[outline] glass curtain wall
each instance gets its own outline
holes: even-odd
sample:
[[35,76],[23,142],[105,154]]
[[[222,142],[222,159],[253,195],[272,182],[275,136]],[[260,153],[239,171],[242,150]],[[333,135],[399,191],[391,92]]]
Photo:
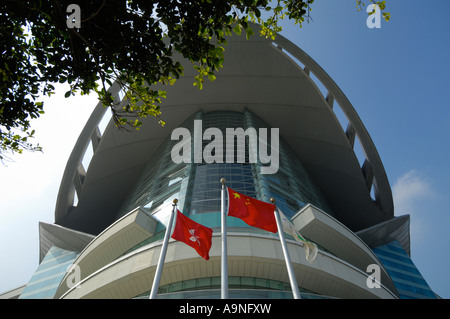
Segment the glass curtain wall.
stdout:
[[37,269],[19,297],[19,299],[52,299],[61,281],[69,268],[78,255],[78,252],[69,251],[55,246],[52,246],[47,253],[39,265]]
[[[120,217],[138,206],[143,207],[163,224],[168,220],[174,198],[178,198],[178,210],[209,227],[220,227],[220,222],[221,190],[220,178],[225,178],[227,186],[246,195],[268,202],[271,197],[275,197],[277,205],[285,215],[291,217],[309,202],[332,215],[332,211],[321,191],[316,185],[298,157],[284,140],[280,136],[279,143],[279,170],[273,174],[261,174],[261,167],[269,164],[262,164],[260,160],[254,163],[249,160],[249,150],[256,151],[256,145],[249,145],[249,137],[246,136],[244,153],[240,153],[236,136],[233,145],[227,143],[227,128],[241,128],[245,131],[250,128],[254,128],[258,137],[260,128],[267,128],[268,155],[270,156],[271,127],[248,109],[243,112],[219,111],[207,113],[197,112],[183,122],[180,126],[189,130],[191,137],[191,149],[194,150],[194,120],[201,120],[202,151],[209,145],[211,154],[216,160],[208,164],[203,157],[202,163],[194,163],[194,154],[191,150],[191,161],[187,163],[175,164],[171,157],[171,150],[180,140],[171,140],[170,136],[160,146],[144,169],[135,187],[130,193],[121,210]],[[219,129],[222,133],[222,156],[217,155],[220,150],[210,148],[215,137],[205,138],[204,132],[209,129]],[[247,227],[245,223],[233,220],[230,226]],[[226,157],[232,150],[234,154],[232,160]]]
[[373,249],[374,252],[385,267],[392,279],[399,293],[401,299],[436,299],[435,295],[412,261],[410,257],[406,252],[398,241],[395,240],[387,244],[379,246]]

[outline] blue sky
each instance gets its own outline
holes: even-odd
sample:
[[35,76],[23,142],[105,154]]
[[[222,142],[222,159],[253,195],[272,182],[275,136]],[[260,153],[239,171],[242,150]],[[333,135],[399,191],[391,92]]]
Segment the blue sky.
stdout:
[[[301,48],[320,64],[346,95],[357,111],[373,140],[382,160],[393,191],[396,216],[411,214],[411,251],[412,259],[433,290],[444,298],[450,298],[450,261],[449,236],[450,176],[449,160],[450,154],[450,101],[448,97],[450,66],[449,24],[447,20],[450,4],[449,0],[435,0],[426,2],[415,0],[388,0],[387,5],[392,17],[390,23],[382,20],[380,29],[368,29],[366,12],[356,12],[355,0],[316,0],[312,8],[313,21],[299,28],[289,21],[284,22],[282,34]],[[14,157],[14,161],[0,168],[0,252],[3,257],[0,263],[0,293],[28,282],[38,264],[38,221],[53,222],[56,197],[66,162],[77,138],[96,103],[96,96],[89,96],[64,99],[66,89],[62,88],[47,104],[46,114],[35,122],[36,139],[44,148],[44,153],[29,153]]]
[[450,252],[448,227],[450,226],[449,195],[450,166],[448,166],[450,153],[450,102],[446,96],[449,89],[450,59],[450,27],[446,15],[450,10],[450,2],[445,0],[426,1],[387,0],[388,10],[393,18],[388,22],[382,20],[380,29],[369,29],[366,23],[367,17],[365,12],[356,12],[354,0],[319,0],[314,3],[312,12],[313,22],[306,24],[299,30],[286,20],[282,34],[309,54],[331,77],[346,95],[358,113],[373,140],[382,160],[393,191],[396,216],[411,214],[411,258],[431,287],[443,298],[450,298]]

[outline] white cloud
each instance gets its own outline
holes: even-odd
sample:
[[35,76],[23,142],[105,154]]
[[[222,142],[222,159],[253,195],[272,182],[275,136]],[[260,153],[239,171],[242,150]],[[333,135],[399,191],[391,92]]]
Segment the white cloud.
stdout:
[[43,153],[38,152],[34,153],[26,152],[21,155],[13,155],[13,162],[8,162],[4,165],[0,164],[0,249],[5,257],[0,263],[0,293],[28,282],[38,264],[39,241],[38,226],[39,220],[50,223],[54,222],[54,209],[60,184],[69,155],[80,133],[91,113],[97,104],[97,99],[95,95],[64,98],[64,87],[58,85],[56,94],[50,98],[44,98],[45,114],[33,121],[32,126],[36,131],[34,143],[39,143],[43,148]]
[[396,212],[401,214],[408,213],[412,212],[420,202],[433,198],[436,195],[429,181],[415,170],[410,170],[402,176],[398,178],[394,184],[393,189],[393,193],[394,201]]
[[406,214],[410,214],[411,218],[411,234],[417,239],[422,238],[423,235],[430,230],[427,220],[431,213],[427,209],[427,203],[436,198],[436,193],[432,186],[432,183],[424,176],[415,170],[410,170],[396,180],[392,187],[395,211],[397,216]]

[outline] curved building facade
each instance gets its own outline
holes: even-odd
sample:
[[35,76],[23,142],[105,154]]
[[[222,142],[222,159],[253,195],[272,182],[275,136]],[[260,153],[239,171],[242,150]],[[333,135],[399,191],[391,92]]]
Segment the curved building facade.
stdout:
[[[319,252],[314,263],[307,263],[302,245],[287,236],[287,243],[302,298],[436,298],[410,259],[409,216],[395,217],[390,186],[379,155],[369,135],[350,102],[323,69],[300,49],[279,34],[275,42],[255,36],[249,40],[236,36],[230,37],[225,53],[225,63],[214,82],[206,82],[202,91],[192,85],[194,70],[185,64],[185,75],[173,86],[160,88],[168,92],[162,107],[163,128],[152,118],[145,119],[140,131],[125,132],[117,129],[111,121],[104,128],[106,109],[97,105],[81,134],[68,161],[57,198],[54,224],[40,223],[40,265],[28,284],[14,295],[21,298],[148,298],[174,198],[178,198],[178,209],[194,220],[214,230],[209,261],[202,259],[193,249],[181,242],[169,241],[158,298],[220,298],[221,254],[221,190],[220,179],[225,178],[229,187],[246,195],[265,201],[275,197],[278,206],[301,234],[318,245]],[[237,218],[227,217],[229,298],[292,298],[287,271],[278,235],[249,226]],[[120,102],[119,111],[127,102],[116,83],[109,90]],[[336,112],[337,108],[345,115],[344,127]],[[361,147],[365,157],[361,160],[354,151]],[[90,147],[93,155],[86,159]]]
[[[220,141],[222,145],[220,158],[216,157],[212,163],[207,163],[208,159],[203,158],[196,164],[192,151],[187,163],[175,163],[172,159],[172,153],[179,141],[168,136],[156,150],[155,154],[143,169],[134,187],[127,196],[119,212],[119,216],[123,215],[138,207],[144,207],[155,216],[159,216],[156,212],[171,204],[174,198],[179,199],[178,208],[190,216],[211,213],[219,213],[221,205],[221,189],[218,183],[221,178],[225,178],[229,187],[248,196],[261,199],[268,202],[271,197],[276,198],[278,205],[286,215],[291,217],[308,203],[312,204],[331,213],[332,211],[320,189],[314,182],[299,158],[285,141],[277,139],[278,146],[277,151],[277,171],[272,174],[262,174],[261,169],[264,165],[259,161],[249,161],[249,146],[253,144],[248,137],[244,142],[246,147],[242,149],[242,160],[238,159],[237,138],[233,136],[233,145],[228,145],[224,139]],[[218,129],[224,138],[230,130],[233,132],[240,129],[244,132],[254,128],[255,137],[259,129],[271,129],[265,122],[246,108],[243,112],[229,111],[214,111],[206,113],[200,110],[184,121],[180,126],[189,130],[192,139],[188,149],[194,149],[194,126],[196,121],[205,133],[208,129]],[[202,140],[201,151],[205,150],[210,144],[210,140]],[[227,161],[226,155],[230,148],[233,152],[233,158]],[[220,227],[220,224],[209,226]],[[266,138],[270,142],[271,136]],[[202,219],[202,215],[196,218]],[[245,138],[244,134],[240,135]]]

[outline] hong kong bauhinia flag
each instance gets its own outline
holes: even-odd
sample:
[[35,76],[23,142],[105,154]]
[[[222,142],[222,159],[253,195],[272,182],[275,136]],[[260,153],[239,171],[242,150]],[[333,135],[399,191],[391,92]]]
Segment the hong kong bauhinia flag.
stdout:
[[206,260],[209,260],[209,253],[212,243],[212,229],[202,225],[194,221],[183,214],[177,210],[176,219],[174,230],[171,237],[176,240],[181,241],[190,246],[196,250],[198,254]]
[[275,209],[275,205],[270,203],[264,202],[245,195],[228,188],[228,216],[236,217],[241,219],[250,226],[260,228],[275,233],[277,232],[277,226],[274,213]]

